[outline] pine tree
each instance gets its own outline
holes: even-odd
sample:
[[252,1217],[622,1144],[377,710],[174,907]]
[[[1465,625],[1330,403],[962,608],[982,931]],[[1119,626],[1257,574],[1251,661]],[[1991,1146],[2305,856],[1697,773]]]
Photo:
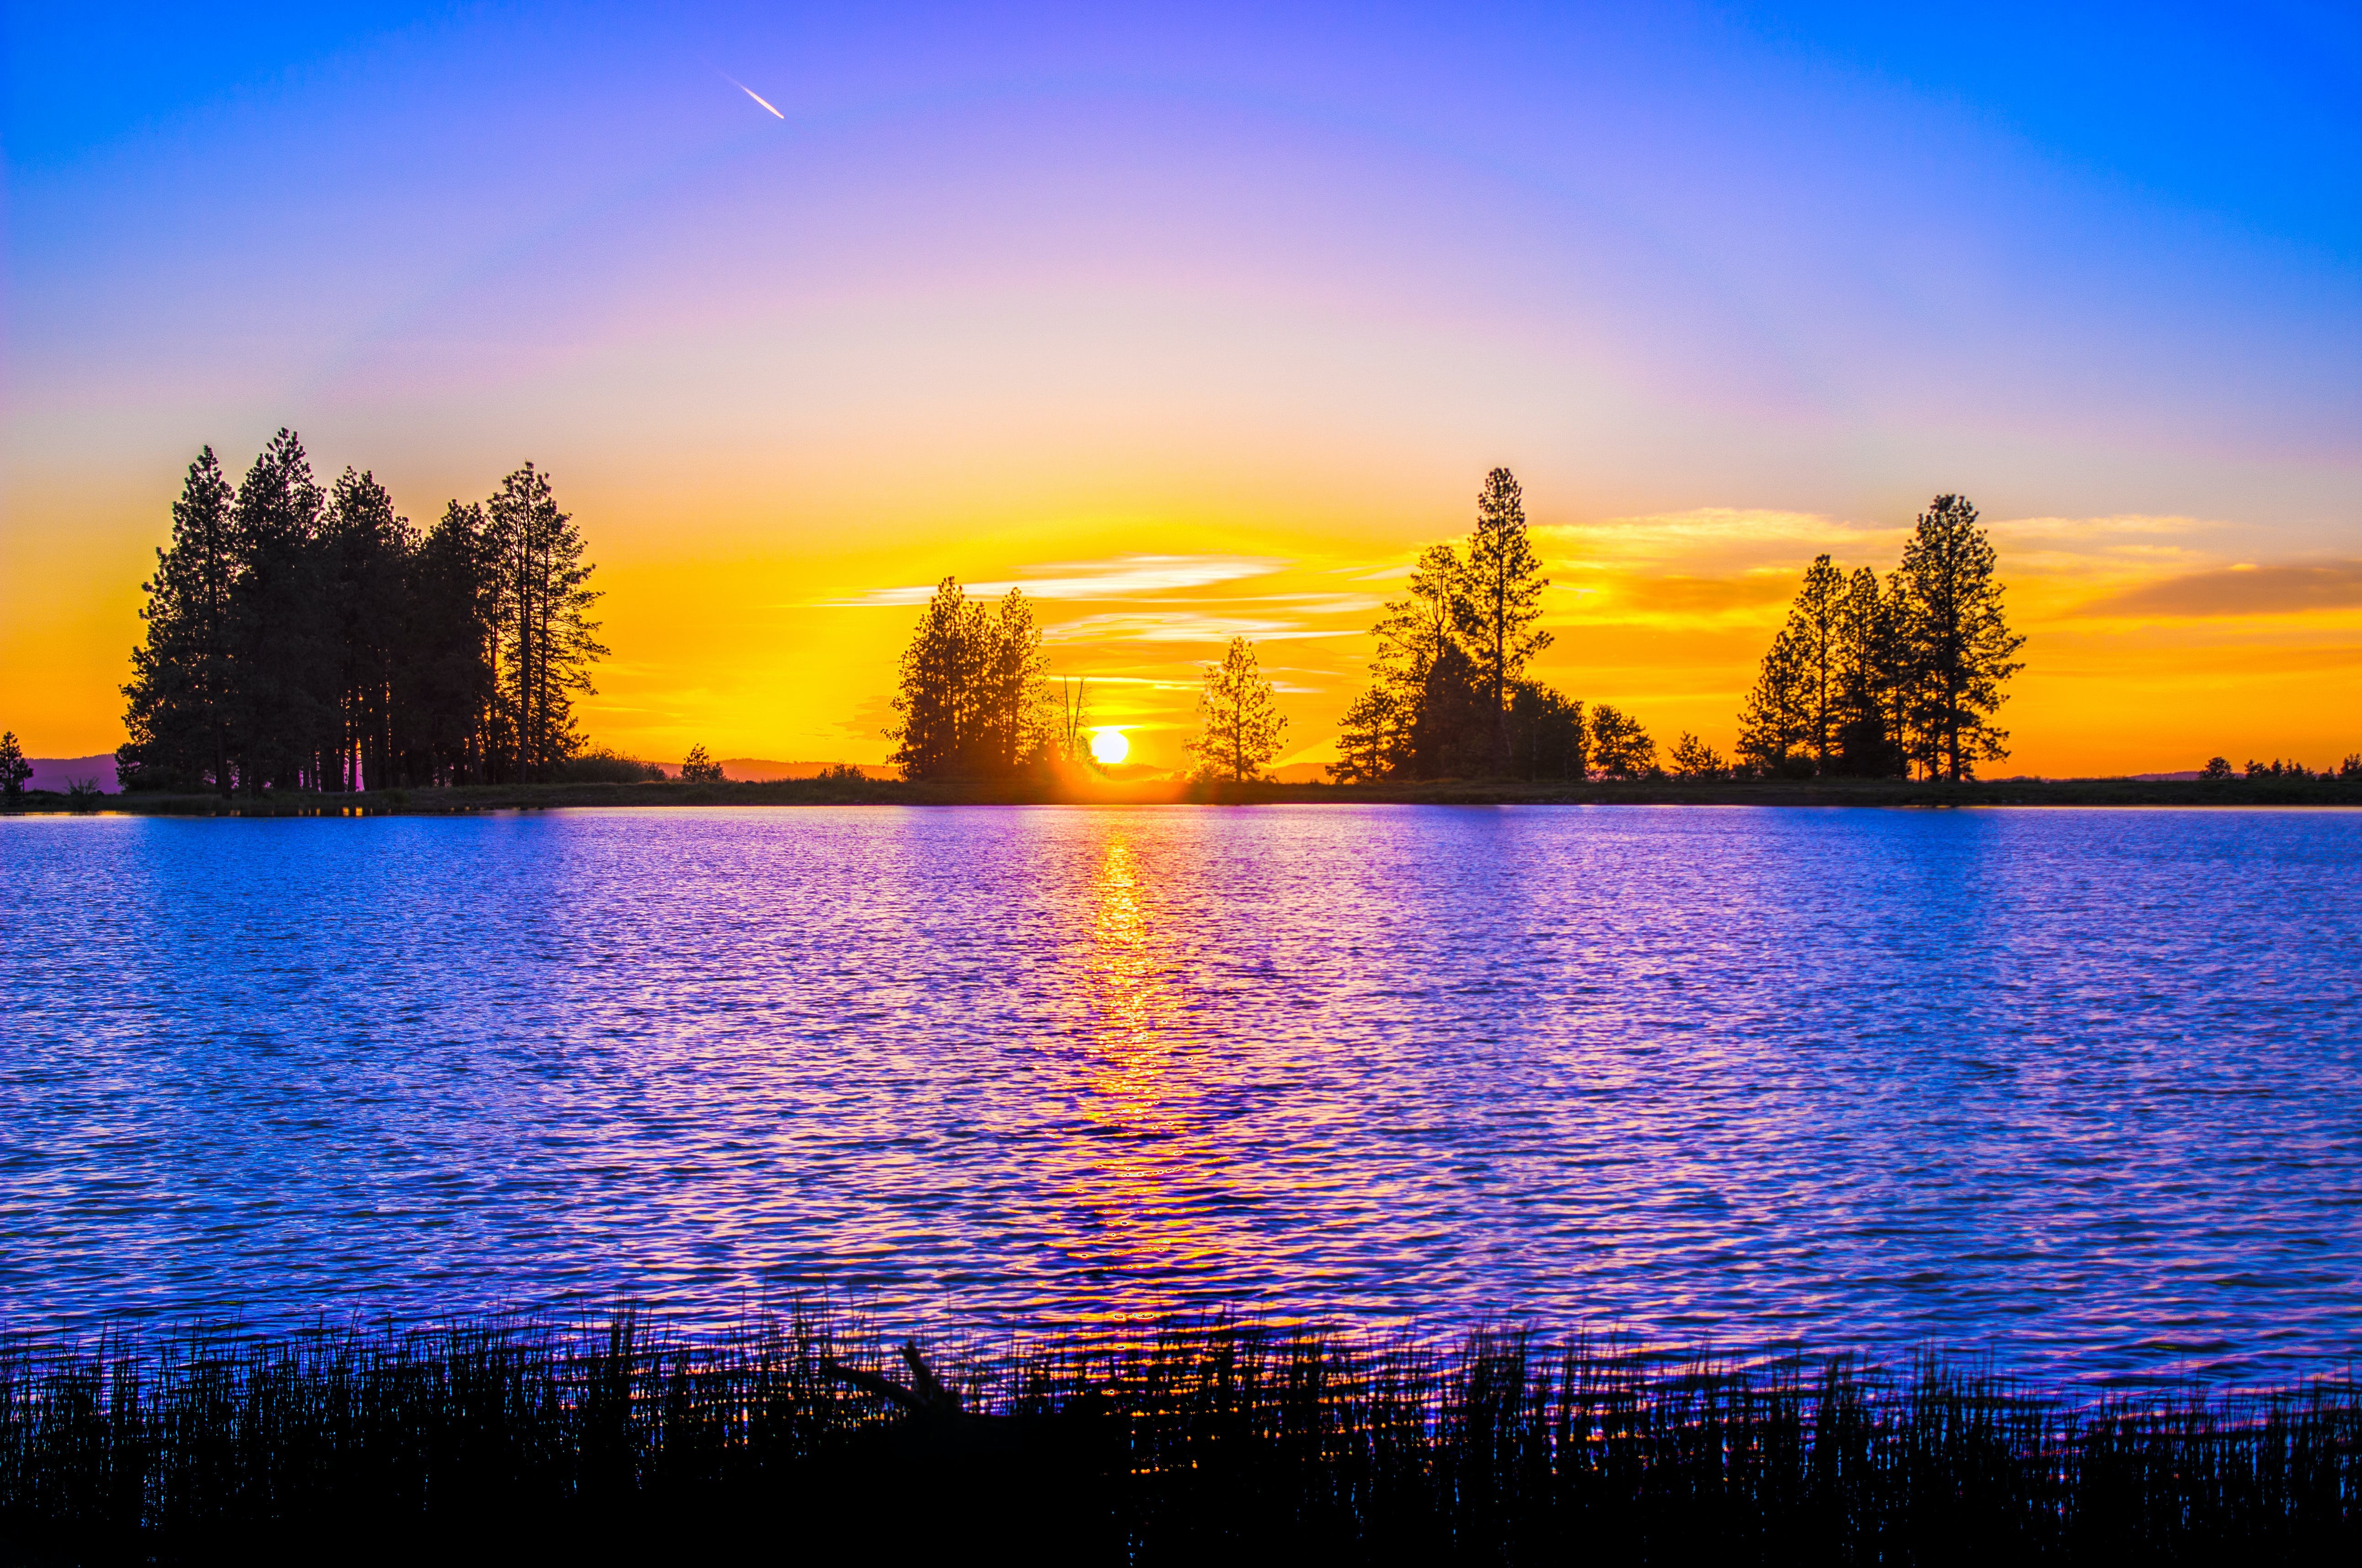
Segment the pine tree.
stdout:
[[229,662],[235,676],[226,691],[232,762],[243,790],[316,787],[335,738],[336,672],[328,654],[317,543],[325,500],[297,435],[283,427],[275,435],[238,485],[234,512],[236,568],[228,601]]
[[494,564],[488,518],[481,504],[464,505],[454,500],[412,553],[404,605],[403,656],[396,666],[396,704],[405,782],[454,784],[487,782],[513,749],[497,725],[500,644],[495,619]]
[[889,760],[909,778],[940,777],[965,771],[972,746],[977,678],[984,626],[981,608],[971,604],[956,579],[947,575],[939,584],[902,656],[899,691],[892,703],[900,720],[885,733],[900,744]]
[[720,763],[712,757],[701,743],[692,745],[680,767],[679,778],[684,783],[718,783],[723,781],[723,771]]
[[1507,770],[1511,776],[1523,778],[1579,780],[1585,777],[1587,759],[1586,724],[1583,703],[1568,700],[1553,689],[1533,680],[1520,680],[1513,689],[1509,715],[1510,743]]
[[1417,689],[1409,732],[1408,776],[1425,779],[1503,774],[1508,768],[1506,755],[1496,760],[1495,747],[1501,741],[1504,718],[1492,710],[1489,693],[1472,657],[1456,639],[1440,644]]
[[1042,638],[1029,601],[1013,586],[999,603],[980,657],[977,742],[981,771],[1009,774],[1032,762],[1047,749],[1049,737],[1044,705],[1046,689]]
[[1920,515],[1898,570],[1903,627],[1911,669],[1911,726],[1918,760],[1930,776],[1959,781],[1971,778],[1976,761],[2005,759],[2008,734],[1991,722],[2005,697],[2002,685],[2025,666],[2014,657],[2026,640],[2007,626],[2002,602],[2003,588],[1994,579],[1997,556],[1967,498],[1945,493]]
[[1240,782],[1257,778],[1278,752],[1287,719],[1276,712],[1270,682],[1261,675],[1253,645],[1243,637],[1233,637],[1221,662],[1208,664],[1199,701],[1200,735],[1186,744],[1185,749],[1198,760],[1192,775],[1199,779]]
[[1801,665],[1803,707],[1806,731],[1804,745],[1813,756],[1816,773],[1827,776],[1832,769],[1839,724],[1842,616],[1848,581],[1826,553],[1816,558],[1808,568],[1791,609],[1790,623],[1795,632]]
[[188,469],[181,498],[173,503],[171,543],[157,549],[158,569],[141,589],[149,597],[141,613],[147,629],[144,643],[132,652],[133,676],[125,686],[127,742],[117,752],[117,779],[125,790],[214,787],[227,795],[234,784],[230,760],[230,613],[238,571],[232,490],[211,447],[206,446]]
[[1848,580],[1826,554],[1816,557],[1806,570],[1786,620],[1762,664],[1741,719],[1739,754],[1765,775],[1829,774],[1838,764],[1843,729]]
[[1727,772],[1727,765],[1719,754],[1709,745],[1692,733],[1684,731],[1679,736],[1670,754],[1672,775],[1678,778],[1693,781],[1712,781],[1721,779]]
[[1534,627],[1543,581],[1525,532],[1520,493],[1507,469],[1496,469],[1479,499],[1479,522],[1463,556],[1449,545],[1433,545],[1422,553],[1411,574],[1409,596],[1390,602],[1373,633],[1378,646],[1371,686],[1346,710],[1330,776],[1341,783],[1403,776],[1424,778],[1507,773],[1529,777],[1582,777],[1584,742],[1582,705],[1518,672],[1551,639]]
[[1850,777],[1893,777],[1900,774],[1904,763],[1899,731],[1902,721],[1900,697],[1905,677],[1893,612],[1893,602],[1873,569],[1860,567],[1849,579],[1839,614],[1837,723],[1838,771]]
[[495,573],[495,624],[503,643],[501,694],[517,776],[521,781],[542,781],[582,744],[573,725],[572,698],[595,693],[589,676],[591,663],[610,651],[594,640],[598,625],[587,614],[602,593],[586,586],[594,568],[582,560],[584,539],[569,516],[557,507],[548,478],[529,463],[506,477],[486,508]]
[[1458,553],[1448,544],[1427,547],[1412,569],[1408,597],[1389,602],[1373,633],[1378,644],[1371,688],[1347,710],[1340,740],[1341,762],[1330,770],[1341,781],[1370,780],[1391,776],[1443,777],[1483,767],[1496,738],[1460,638],[1464,569]]
[[13,731],[0,733],[0,796],[14,801],[20,797],[34,770],[24,756],[20,744]]
[[335,757],[321,781],[323,789],[387,788],[397,778],[396,669],[403,656],[408,579],[417,541],[406,519],[396,513],[392,498],[371,475],[347,469],[333,488],[320,536],[327,629],[334,650],[337,679],[337,739]]
[[1737,754],[1757,774],[1766,777],[1794,776],[1801,766],[1809,768],[1810,718],[1807,651],[1793,620],[1783,626],[1764,657],[1740,715]]
[[1508,748],[1507,715],[1513,689],[1531,657],[1551,646],[1551,635],[1539,627],[1541,591],[1549,585],[1529,538],[1520,487],[1509,469],[1491,469],[1478,498],[1478,518],[1462,564],[1456,605],[1460,635],[1479,687],[1487,696],[1493,733],[1486,758],[1496,773],[1507,766]]
[[1600,702],[1592,708],[1587,727],[1591,766],[1608,778],[1630,780],[1654,774],[1657,767],[1655,743],[1637,720],[1608,704]]
[[1397,738],[1408,733],[1412,714],[1404,706],[1400,694],[1383,679],[1358,694],[1341,717],[1338,742],[1339,760],[1327,766],[1332,781],[1340,783],[1372,782],[1390,776],[1400,767],[1404,747]]

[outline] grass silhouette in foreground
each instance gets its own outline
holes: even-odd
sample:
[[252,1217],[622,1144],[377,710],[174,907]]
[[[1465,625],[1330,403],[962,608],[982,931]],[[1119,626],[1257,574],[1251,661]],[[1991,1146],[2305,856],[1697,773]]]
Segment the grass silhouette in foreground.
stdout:
[[0,1536],[62,1561],[460,1555],[604,1558],[754,1546],[779,1553],[1021,1551],[1039,1559],[1164,1562],[1301,1556],[1324,1561],[1811,1561],[1852,1562],[2324,1560],[2355,1545],[2362,1497],[2362,1399],[2350,1381],[2258,1395],[2137,1394],[2079,1402],[1923,1362],[1898,1376],[1845,1360],[1746,1371],[1617,1355],[1602,1345],[1494,1331],[1443,1343],[1220,1323],[1170,1324],[1127,1338],[1055,1337],[922,1361],[898,1399],[885,1345],[851,1321],[800,1311],[700,1341],[631,1318],[572,1332],[535,1321],[247,1340],[204,1332],[45,1347],[18,1342],[0,1357]]

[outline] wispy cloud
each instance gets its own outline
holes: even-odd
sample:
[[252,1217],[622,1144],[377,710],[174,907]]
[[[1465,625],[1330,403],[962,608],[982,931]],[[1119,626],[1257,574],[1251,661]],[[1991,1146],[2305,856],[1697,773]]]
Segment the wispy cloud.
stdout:
[[[1293,563],[1284,558],[1228,555],[1127,555],[1092,562],[1042,563],[1026,569],[1036,575],[1009,580],[966,583],[965,588],[973,597],[999,597],[1016,588],[1032,599],[1070,601],[1120,600],[1198,588],[1268,575],[1286,569]],[[911,606],[926,602],[935,591],[934,583],[889,587],[844,598],[819,602],[821,606],[836,608]]]
[[2194,618],[2284,614],[2362,607],[2362,561],[2350,560],[2310,565],[2242,566],[2184,574],[2128,589],[2082,605],[2077,613],[2085,617],[2164,616]]
[[1902,525],[1855,523],[1821,514],[1772,510],[1704,508],[1682,513],[1613,518],[1597,523],[1536,527],[1535,536],[1572,558],[1566,564],[1628,565],[1668,558],[1735,553],[1758,555],[1772,546],[1798,549],[1866,549],[1897,547],[1909,530]]
[[1175,612],[1165,613],[1115,613],[1087,616],[1045,630],[1044,640],[1053,643],[1225,644],[1235,635],[1260,642],[1360,635],[1359,625],[1317,628],[1273,620]]

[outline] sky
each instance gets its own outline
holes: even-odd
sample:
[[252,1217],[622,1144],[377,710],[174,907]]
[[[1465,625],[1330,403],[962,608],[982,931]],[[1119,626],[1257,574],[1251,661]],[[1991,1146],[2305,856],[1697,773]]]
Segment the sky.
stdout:
[[1251,636],[1291,719],[1285,761],[1321,762],[1372,653],[1368,629],[1424,545],[1465,535],[1487,469],[1515,470],[1551,577],[1540,674],[1570,694],[1727,747],[1755,666],[1812,556],[1887,569],[1932,495],[1966,493],[1992,530],[2028,663],[2003,715],[2014,752],[1988,774],[2114,774],[2290,755],[2318,767],[2362,748],[2362,30],[2352,7],[1391,7],[262,6],[8,8],[0,248],[0,722],[42,756],[112,749],[145,576],[187,463],[208,443],[235,474],[285,425],[326,473],[370,469],[421,525],[532,459],[589,536],[610,657],[580,714],[592,739],[644,755],[879,761],[896,657],[925,589],[944,575],[1040,599],[1053,674],[1090,679],[1094,713],[1152,763],[1178,763],[1201,664]]

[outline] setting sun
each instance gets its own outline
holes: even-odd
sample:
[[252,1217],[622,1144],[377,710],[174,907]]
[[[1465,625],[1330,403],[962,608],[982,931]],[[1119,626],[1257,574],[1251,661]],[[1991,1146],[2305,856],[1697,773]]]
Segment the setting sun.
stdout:
[[1111,766],[1122,763],[1129,755],[1129,742],[1120,731],[1103,727],[1096,732],[1091,742],[1091,751],[1094,760],[1104,766]]

